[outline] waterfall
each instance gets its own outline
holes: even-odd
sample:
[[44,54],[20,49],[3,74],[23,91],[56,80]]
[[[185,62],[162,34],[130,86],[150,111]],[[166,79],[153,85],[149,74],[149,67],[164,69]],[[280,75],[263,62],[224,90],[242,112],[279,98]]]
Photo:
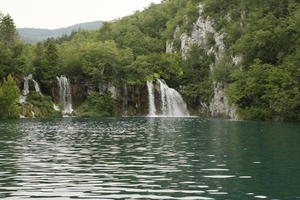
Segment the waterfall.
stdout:
[[175,89],[171,88],[168,87],[164,80],[158,79],[157,80],[160,86],[161,98],[161,108],[162,114],[163,116],[176,117],[189,116],[188,109],[187,111],[187,106],[182,97]]
[[37,92],[42,95],[39,85],[33,78],[32,74],[29,75],[25,77],[24,76],[24,81],[22,94],[19,99],[19,103],[22,104],[26,102],[27,97],[30,92],[29,81],[32,80],[34,84],[35,90]]
[[72,103],[71,87],[70,82],[67,77],[63,76],[59,77],[57,77],[58,84],[59,88],[60,99],[60,103],[63,107],[64,109],[63,113],[67,114],[71,114],[73,112]]
[[147,85],[149,97],[149,112],[148,116],[151,117],[155,116],[156,114],[155,98],[154,94],[153,81],[147,81]]
[[24,104],[26,102],[27,96],[21,95],[19,98],[19,102],[20,104]]
[[173,117],[184,117],[189,116],[189,113],[187,109],[187,106],[182,97],[175,89],[168,87],[164,80],[160,79],[156,79],[156,81],[159,85],[160,91],[160,110],[161,114],[159,115],[156,114],[155,99],[153,82],[151,81],[147,81],[147,85],[149,97],[149,115],[147,116],[152,116]]
[[35,114],[34,111],[31,110],[32,118],[35,118]]
[[29,80],[33,79],[32,78],[32,74],[31,74],[26,77],[24,77],[23,95],[26,96],[29,94]]
[[53,105],[53,109],[56,111],[60,111],[60,110],[59,106],[58,106],[54,104]]
[[123,98],[122,104],[123,116],[127,116],[128,113],[126,108],[128,107],[128,90],[127,85],[128,84],[124,83],[123,88],[123,96],[122,100]]
[[35,91],[41,94],[42,95],[38,82],[36,82],[33,78],[32,80],[34,83]]

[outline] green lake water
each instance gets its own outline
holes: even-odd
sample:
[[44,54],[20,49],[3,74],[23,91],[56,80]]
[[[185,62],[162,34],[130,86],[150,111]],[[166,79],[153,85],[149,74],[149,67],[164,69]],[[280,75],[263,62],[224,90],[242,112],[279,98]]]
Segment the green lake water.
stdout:
[[192,200],[203,199],[238,200],[251,199],[294,200],[300,199],[300,123],[266,123],[194,118],[110,118],[100,119],[64,118],[62,119],[28,119],[5,121],[0,121],[0,199],[58,199],[169,199]]

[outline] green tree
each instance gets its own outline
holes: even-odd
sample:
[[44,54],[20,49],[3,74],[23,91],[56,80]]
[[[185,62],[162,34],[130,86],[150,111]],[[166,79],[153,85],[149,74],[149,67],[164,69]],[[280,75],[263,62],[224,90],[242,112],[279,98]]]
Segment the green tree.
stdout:
[[39,81],[43,82],[43,78],[45,73],[46,73],[48,64],[47,66],[46,54],[46,50],[42,43],[37,43],[33,51],[33,58],[32,63],[35,73],[35,74]]
[[114,41],[108,41],[104,42],[90,42],[86,43],[82,46],[82,50],[81,55],[83,66],[84,71],[90,76],[95,83],[98,83],[102,81],[109,81],[113,79],[117,73],[121,66],[121,53]]
[[55,40],[53,38],[49,43],[46,50],[46,58],[48,66],[52,68],[53,69],[54,69],[58,67],[58,61],[59,55],[58,57],[58,52]]
[[4,79],[2,84],[0,86],[0,117],[1,119],[5,119],[18,118],[19,116],[17,103],[20,96],[20,92],[15,80],[14,79],[10,74],[7,78],[8,79]]
[[39,64],[40,65],[36,72],[38,72],[40,81],[45,85],[49,85],[50,84],[54,81],[56,76],[58,75],[59,67],[59,60],[58,51],[55,40],[51,39],[48,43],[48,44],[45,50],[45,55],[43,48],[39,44],[37,47],[35,52],[36,56],[35,64]]
[[31,47],[25,44],[20,40],[19,40],[17,32],[13,20],[8,14],[4,16],[0,17],[0,77],[2,78],[6,77],[10,74],[17,78],[21,78],[29,72],[31,67],[31,57],[30,53],[31,51]]
[[7,76],[10,69],[10,65],[12,61],[12,51],[8,48],[6,46],[4,42],[0,41],[0,78],[3,78]]
[[78,82],[79,81],[84,81],[85,79],[82,65],[82,61],[80,55],[80,49],[75,46],[77,45],[66,43],[62,43],[64,44],[60,45],[58,51],[60,56],[59,58],[60,74],[63,74],[69,77],[72,77],[73,80]]
[[132,74],[136,74],[135,76],[141,83],[145,83],[145,81],[151,79],[160,77],[170,81],[169,82],[169,83],[178,81],[178,77],[179,78],[183,76],[183,71],[180,65],[181,59],[177,55],[161,53],[155,53],[147,55],[137,57],[137,58],[132,64],[129,68],[129,76]]
[[28,45],[20,41],[16,41],[14,45],[12,46],[11,51],[12,52],[11,57],[10,66],[8,70],[8,74],[12,74],[14,77],[19,78],[23,78],[24,75],[27,75],[33,71],[32,68],[32,64],[31,62],[32,58],[31,51],[31,47]]
[[7,47],[11,46],[16,40],[17,38],[17,33],[15,25],[13,20],[10,15],[7,14],[7,15],[0,17],[0,41],[4,42]]

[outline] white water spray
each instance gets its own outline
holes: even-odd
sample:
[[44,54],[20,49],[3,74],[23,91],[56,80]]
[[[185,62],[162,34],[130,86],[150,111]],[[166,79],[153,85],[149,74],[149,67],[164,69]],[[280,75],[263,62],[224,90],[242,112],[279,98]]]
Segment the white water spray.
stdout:
[[53,105],[53,109],[56,111],[60,111],[60,110],[59,106],[58,106],[54,104]]
[[36,82],[33,78],[32,80],[34,83],[35,91],[41,94],[42,95],[38,82]]
[[33,79],[32,78],[32,74],[31,74],[26,77],[24,77],[24,82],[23,91],[23,95],[26,96],[29,94],[29,80]]
[[66,114],[71,114],[73,111],[72,104],[72,100],[71,87],[70,82],[67,77],[63,76],[59,77],[57,77],[58,84],[59,88],[60,99],[60,103],[63,107],[64,108],[63,113]]
[[189,113],[187,109],[187,106],[182,97],[175,89],[168,87],[164,80],[158,79],[156,80],[160,87],[160,108],[161,114],[157,116],[157,110],[155,106],[155,99],[153,82],[151,81],[147,81],[148,92],[149,96],[149,115],[147,116],[176,117],[185,117],[189,116]]
[[154,92],[153,81],[147,81],[147,85],[149,97],[149,112],[148,116],[151,117],[156,116],[156,112],[155,99]]

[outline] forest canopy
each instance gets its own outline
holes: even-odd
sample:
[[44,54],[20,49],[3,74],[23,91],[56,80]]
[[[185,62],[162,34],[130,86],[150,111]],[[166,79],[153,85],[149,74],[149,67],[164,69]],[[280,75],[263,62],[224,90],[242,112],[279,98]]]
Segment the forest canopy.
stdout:
[[[181,93],[191,109],[198,109],[201,103],[209,104],[213,97],[214,83],[219,82],[228,88],[226,95],[231,103],[238,106],[238,111],[242,119],[259,120],[277,120],[300,121],[300,4],[298,0],[267,0],[263,1],[231,0],[166,0],[159,4],[152,4],[145,10],[112,22],[105,22],[101,29],[94,31],[83,30],[61,38],[52,38],[34,45],[26,44],[19,38],[12,18],[8,15],[0,15],[0,77],[2,81],[0,91],[12,91],[12,103],[18,92],[15,85],[21,88],[23,77],[32,74],[41,85],[43,92],[50,95],[50,88],[56,84],[55,76],[65,75],[70,78],[72,83],[96,84],[106,82],[116,82],[142,88],[147,80],[162,78]],[[215,29],[224,36],[225,52],[221,60],[217,64],[215,56],[206,51],[206,47],[194,45],[189,51],[189,55],[186,59],[181,56],[181,44],[180,37],[174,37],[183,33],[191,34],[193,24],[199,17],[199,4],[204,5],[204,17],[213,20]],[[173,47],[173,53],[166,53],[166,41],[172,41]],[[241,57],[241,62],[236,65],[232,63],[232,58],[237,56]],[[1,108],[13,106],[0,97],[2,102]],[[208,45],[215,46],[215,39],[210,36]],[[84,109],[93,100],[89,97]],[[98,97],[102,99],[98,101],[100,106],[106,98]],[[16,116],[14,107],[11,116]]]

